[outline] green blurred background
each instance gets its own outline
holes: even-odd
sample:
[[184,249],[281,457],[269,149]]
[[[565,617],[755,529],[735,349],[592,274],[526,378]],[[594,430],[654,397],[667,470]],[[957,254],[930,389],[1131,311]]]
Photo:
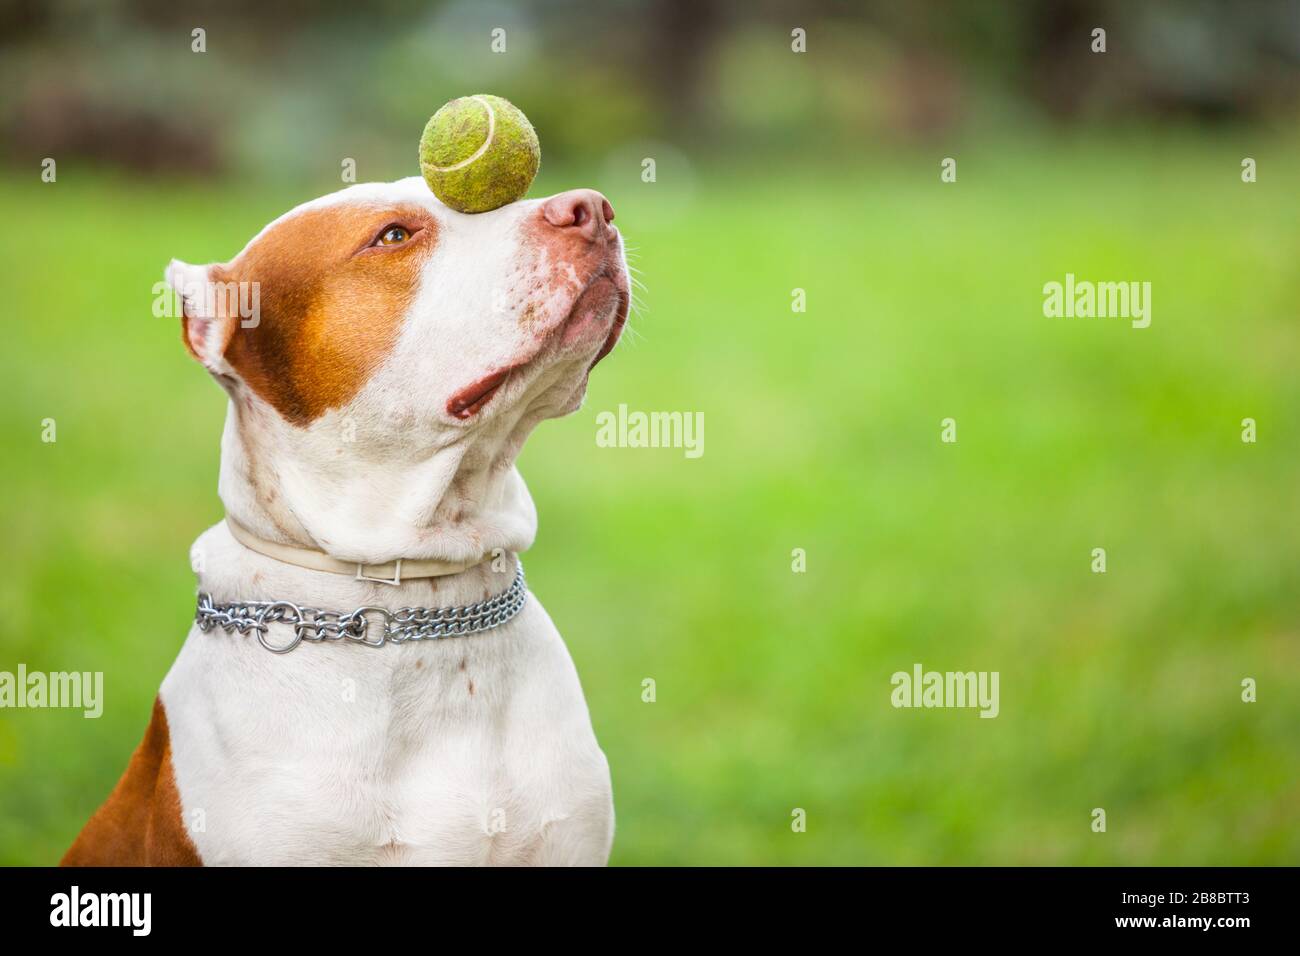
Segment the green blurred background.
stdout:
[[[1300,861],[1299,335],[1300,19],[1296,3],[573,3],[225,3],[183,11],[170,2],[10,2],[0,3],[0,281],[7,340],[1,350],[0,669],[104,671],[106,710],[98,721],[71,711],[0,711],[0,864],[54,863],[124,768],[193,612],[188,544],[223,513],[215,492],[224,397],[184,352],[174,320],[152,318],[153,287],[168,259],[227,260],[271,217],[340,185],[341,163],[355,159],[358,181],[411,176],[422,123],[448,97],[487,90],[511,98],[534,119],[544,150],[535,197],[582,184],[610,196],[644,286],[623,345],[598,371],[581,412],[541,427],[520,460],[542,518],[528,573],[573,653],[616,786],[615,864],[1280,864]],[[1044,318],[1041,287],[1069,271],[1083,279],[1152,282],[1152,324]],[[1002,712],[892,709],[890,675],[919,661],[929,670],[999,670]],[[634,410],[704,412],[705,451],[597,448],[595,415],[622,402]],[[1090,572],[1092,548],[1107,548],[1108,573]],[[942,158],[958,160],[957,183],[940,183]],[[1089,51],[1094,26],[1107,28],[1107,53]],[[945,417],[957,419],[958,443],[939,442]],[[1241,182],[1242,158],[1258,161],[1258,183]],[[40,181],[42,158],[57,159],[57,183]],[[1245,417],[1258,420],[1259,442],[1240,441]],[[1258,703],[1241,702],[1245,677],[1259,681]],[[192,28],[206,29],[207,53],[191,53]],[[1107,810],[1107,833],[1091,832],[1092,808]],[[807,30],[807,53],[790,51],[793,28]],[[807,572],[791,572],[793,548],[807,550]],[[792,289],[806,289],[807,312],[791,312]],[[506,53],[489,50],[495,27],[506,29]],[[57,421],[57,443],[41,442],[44,418]],[[807,833],[791,831],[793,809],[807,811]]]

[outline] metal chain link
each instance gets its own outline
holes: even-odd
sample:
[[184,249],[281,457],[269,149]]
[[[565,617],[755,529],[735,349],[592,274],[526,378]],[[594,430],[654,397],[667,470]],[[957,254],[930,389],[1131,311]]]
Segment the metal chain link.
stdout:
[[[406,607],[391,611],[381,607],[368,605],[343,613],[302,606],[286,601],[256,601],[216,604],[208,592],[198,594],[195,622],[204,633],[220,626],[226,633],[256,631],[261,646],[275,653],[287,653],[304,641],[316,642],[344,640],[373,647],[413,640],[426,640],[469,635],[493,629],[507,622],[520,612],[526,603],[527,589],[521,562],[513,582],[507,590],[491,598],[469,605],[442,608]],[[269,624],[283,623],[293,625],[294,637],[288,644],[274,645],[267,640]],[[382,628],[382,633],[369,636],[372,623]]]

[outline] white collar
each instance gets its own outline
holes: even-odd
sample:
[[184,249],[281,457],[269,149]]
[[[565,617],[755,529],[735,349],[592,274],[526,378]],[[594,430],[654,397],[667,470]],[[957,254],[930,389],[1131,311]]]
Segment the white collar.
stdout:
[[337,559],[322,551],[283,544],[263,539],[227,515],[225,521],[233,537],[244,546],[258,553],[282,562],[304,568],[332,573],[352,575],[354,579],[396,585],[407,579],[440,577],[460,573],[482,562],[483,556],[459,562],[436,559],[401,559],[377,565],[369,565]]

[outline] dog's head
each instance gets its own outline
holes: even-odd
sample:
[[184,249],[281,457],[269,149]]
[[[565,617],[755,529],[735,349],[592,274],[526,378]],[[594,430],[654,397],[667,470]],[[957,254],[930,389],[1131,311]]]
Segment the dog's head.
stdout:
[[626,265],[610,202],[593,190],[576,190],[475,215],[457,214],[437,201],[419,177],[391,183],[358,185],[302,205],[268,225],[230,263],[195,266],[173,260],[166,279],[185,298],[184,341],[192,353],[231,391],[251,391],[295,427],[307,427],[333,409],[368,417],[376,400],[387,414],[396,399],[405,412],[460,430],[526,399],[542,379],[565,412],[580,403],[588,369],[614,347],[626,317],[629,299]]
[[[628,313],[629,287],[622,242],[609,201],[593,190],[576,190],[475,215],[455,213],[436,200],[421,178],[357,185],[298,207],[265,227],[230,263],[195,266],[173,260],[166,278],[184,300],[183,341],[230,394],[244,469],[251,487],[285,484],[286,474],[348,466],[379,484],[446,451],[430,479],[445,486],[458,478],[463,498],[470,498],[475,471],[507,468],[535,422],[574,411],[582,401],[590,368],[615,346]],[[297,500],[288,509],[318,544],[330,534],[324,527],[312,528],[312,502]],[[302,536],[275,520],[281,538]]]

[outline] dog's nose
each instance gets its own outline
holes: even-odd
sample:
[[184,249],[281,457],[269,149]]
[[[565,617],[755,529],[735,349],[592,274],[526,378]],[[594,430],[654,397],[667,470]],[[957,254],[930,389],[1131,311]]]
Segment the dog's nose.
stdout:
[[577,189],[554,195],[543,204],[543,215],[551,225],[564,229],[575,229],[589,241],[595,242],[606,238],[610,231],[609,226],[615,215],[612,205],[600,192],[590,189]]

